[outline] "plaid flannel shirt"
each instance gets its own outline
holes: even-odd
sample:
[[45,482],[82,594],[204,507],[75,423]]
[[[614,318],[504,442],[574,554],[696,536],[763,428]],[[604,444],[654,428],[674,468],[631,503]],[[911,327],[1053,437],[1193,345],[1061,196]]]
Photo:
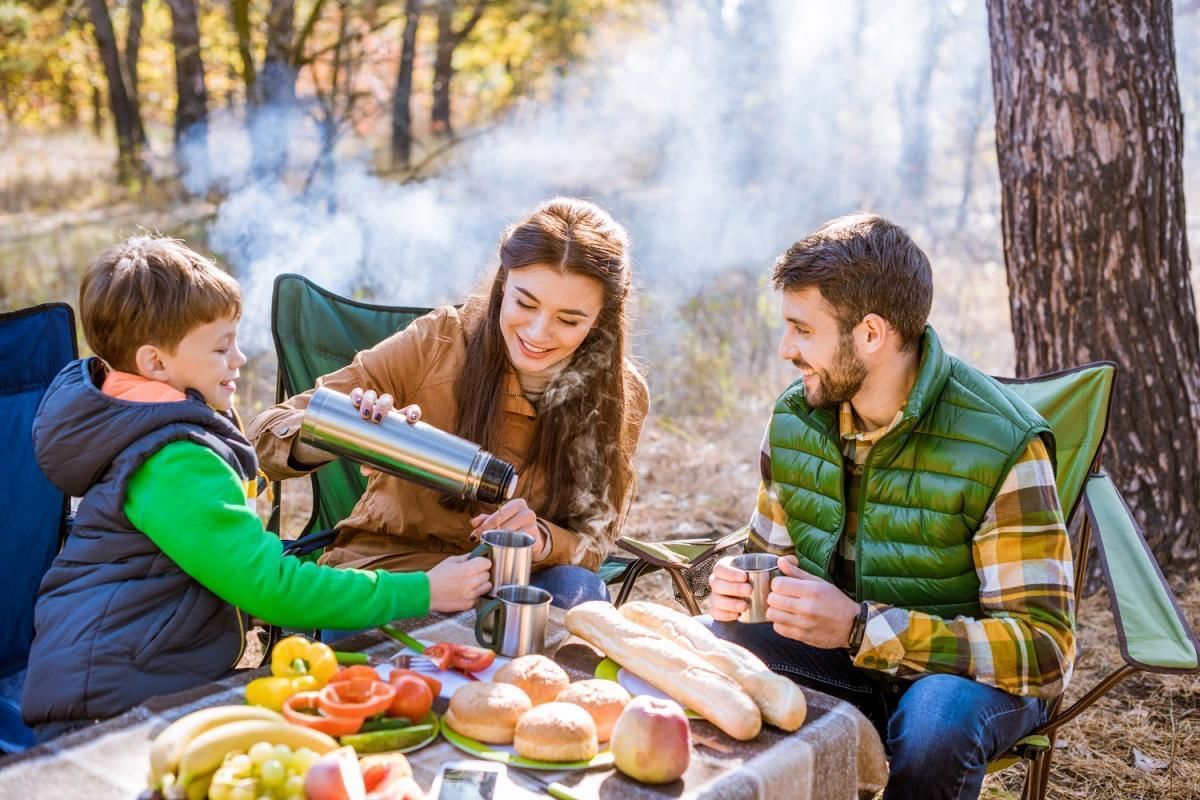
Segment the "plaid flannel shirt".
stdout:
[[[980,584],[981,618],[960,616],[950,619],[867,600],[868,615],[862,643],[853,664],[908,680],[932,673],[959,674],[1012,694],[1052,698],[1064,692],[1075,658],[1075,616],[1071,547],[1060,509],[1052,465],[1044,443],[1036,436],[1010,471],[974,537],[971,550]],[[761,458],[762,480],[751,521],[749,549],[790,556],[795,551],[786,526],[787,517],[772,486],[769,439],[764,435]],[[888,427],[864,434],[856,431],[850,403],[843,404],[840,419],[844,457],[862,465],[871,447],[900,417],[900,413]],[[847,530],[839,547],[843,555],[852,554],[853,530]]]

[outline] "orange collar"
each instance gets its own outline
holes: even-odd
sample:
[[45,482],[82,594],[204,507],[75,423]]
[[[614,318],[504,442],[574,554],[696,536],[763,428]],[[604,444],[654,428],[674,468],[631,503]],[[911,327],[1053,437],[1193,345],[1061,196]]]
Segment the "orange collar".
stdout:
[[153,380],[135,374],[113,370],[106,375],[101,390],[104,394],[120,399],[133,402],[151,403],[176,402],[186,400],[185,394],[163,382]]

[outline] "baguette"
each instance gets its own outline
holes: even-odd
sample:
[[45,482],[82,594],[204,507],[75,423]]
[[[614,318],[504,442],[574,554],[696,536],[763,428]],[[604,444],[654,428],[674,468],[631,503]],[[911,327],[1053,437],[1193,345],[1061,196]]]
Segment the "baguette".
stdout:
[[566,614],[566,626],[569,631],[595,646],[619,664],[684,706],[696,712],[730,736],[743,741],[753,739],[761,731],[762,717],[757,705],[734,681],[691,652],[647,629],[626,619],[609,602],[589,601],[573,608]]
[[790,680],[771,671],[757,656],[739,645],[720,639],[696,619],[659,604],[639,601],[624,604],[619,611],[626,618],[693,652],[739,684],[758,706],[765,721],[786,731],[794,731],[802,725],[806,716],[806,701],[802,690]]

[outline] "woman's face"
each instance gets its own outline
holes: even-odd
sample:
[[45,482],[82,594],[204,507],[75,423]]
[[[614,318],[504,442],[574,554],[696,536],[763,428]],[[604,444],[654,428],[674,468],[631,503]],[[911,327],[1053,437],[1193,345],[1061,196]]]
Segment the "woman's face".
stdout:
[[568,359],[582,343],[596,321],[603,305],[603,287],[597,279],[574,273],[566,273],[547,265],[535,264],[509,270],[505,283],[500,313],[499,322],[510,360],[517,369],[527,373],[537,373]]

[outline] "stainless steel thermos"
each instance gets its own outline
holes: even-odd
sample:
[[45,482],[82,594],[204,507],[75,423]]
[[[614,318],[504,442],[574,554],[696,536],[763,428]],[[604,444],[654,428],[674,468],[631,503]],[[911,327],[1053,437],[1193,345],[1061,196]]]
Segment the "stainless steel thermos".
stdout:
[[491,503],[501,503],[513,497],[518,477],[513,466],[484,450],[478,445],[422,422],[410,423],[394,410],[378,424],[365,420],[348,395],[322,386],[313,393],[303,419],[300,436],[305,443],[455,497]]

